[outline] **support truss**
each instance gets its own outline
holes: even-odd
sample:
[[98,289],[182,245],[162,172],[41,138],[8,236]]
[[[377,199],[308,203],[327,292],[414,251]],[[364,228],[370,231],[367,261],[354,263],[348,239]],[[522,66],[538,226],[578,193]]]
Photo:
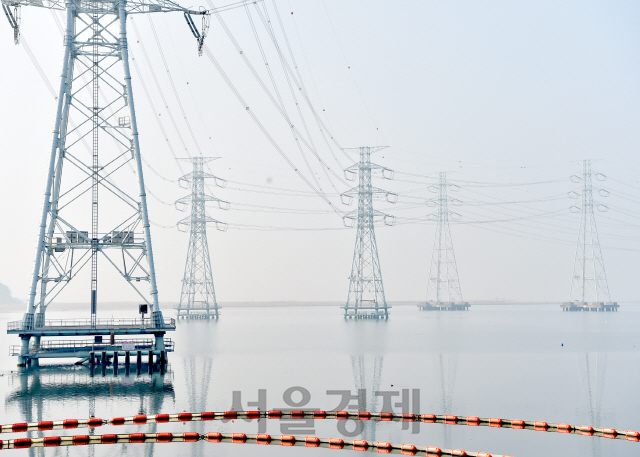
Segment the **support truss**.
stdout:
[[606,205],[595,203],[593,195],[594,190],[604,196],[608,195],[607,191],[598,187],[594,188],[592,177],[594,176],[599,180],[605,180],[605,176],[599,173],[592,173],[590,160],[584,160],[582,166],[582,174],[572,176],[573,181],[582,183],[581,189],[569,194],[575,198],[580,198],[581,202],[580,207],[573,207],[574,211],[579,211],[581,216],[579,234],[577,242],[574,270],[571,285],[570,299],[575,306],[582,307],[589,306],[589,303],[610,303],[610,297],[607,279],[597,230],[594,210],[597,206],[600,211],[607,211]]
[[390,169],[371,163],[370,156],[385,147],[361,147],[356,149],[360,156],[360,161],[344,171],[347,179],[354,180],[358,175],[358,186],[342,194],[343,202],[348,203],[354,197],[358,197],[358,208],[344,215],[345,225],[352,225],[357,222],[357,232],[347,301],[344,307],[344,316],[351,318],[388,318],[388,311],[389,307],[386,302],[375,235],[374,224],[376,219],[383,220],[385,224],[392,225],[396,221],[393,217],[373,209],[373,201],[376,196],[384,197],[389,203],[395,203],[398,195],[372,186],[372,170],[379,170],[385,179],[392,179],[393,174]]
[[189,244],[180,300],[177,310],[178,318],[197,319],[216,319],[220,316],[214,288],[207,234],[207,223],[214,223],[219,230],[226,230],[226,224],[209,217],[206,213],[206,202],[217,202],[220,209],[227,209],[229,203],[205,194],[205,179],[209,178],[214,179],[219,184],[224,181],[210,174],[204,172],[203,165],[214,158],[195,157],[191,159],[183,159],[190,161],[193,166],[193,171],[182,177],[181,182],[188,183],[191,187],[191,194],[176,201],[176,206],[180,209],[184,209],[190,204],[192,214],[178,222],[178,228],[190,227]]
[[424,310],[468,310],[468,303],[463,301],[456,261],[449,223],[450,217],[459,216],[449,209],[449,204],[459,202],[459,200],[450,198],[448,194],[448,190],[457,190],[458,186],[448,183],[445,171],[439,174],[439,181],[437,185],[431,186],[430,190],[438,194],[437,198],[428,202],[437,208],[437,213],[429,215],[437,220],[437,224],[427,288],[427,302],[418,306]]

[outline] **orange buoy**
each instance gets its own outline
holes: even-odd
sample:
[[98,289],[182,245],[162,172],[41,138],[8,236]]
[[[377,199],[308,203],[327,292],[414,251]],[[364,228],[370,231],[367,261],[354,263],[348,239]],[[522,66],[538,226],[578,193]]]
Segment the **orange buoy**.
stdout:
[[145,442],[146,438],[146,434],[144,433],[133,433],[129,435],[129,442],[132,443],[141,443]]
[[205,435],[205,439],[209,442],[221,442],[222,438],[222,434],[218,432],[210,432]]
[[156,434],[156,442],[163,443],[171,442],[173,439],[173,434],[168,432],[162,432]]
[[424,422],[431,423],[435,423],[436,419],[436,416],[432,414],[422,414],[421,416],[421,420]]
[[63,428],[67,429],[68,428],[77,428],[78,426],[78,420],[76,419],[67,419],[63,421]]
[[43,446],[46,447],[53,447],[60,446],[61,442],[61,437],[57,436],[47,436],[49,437],[44,437],[43,442]]
[[199,433],[195,432],[186,432],[182,434],[183,441],[188,442],[195,442],[199,441],[200,437]]

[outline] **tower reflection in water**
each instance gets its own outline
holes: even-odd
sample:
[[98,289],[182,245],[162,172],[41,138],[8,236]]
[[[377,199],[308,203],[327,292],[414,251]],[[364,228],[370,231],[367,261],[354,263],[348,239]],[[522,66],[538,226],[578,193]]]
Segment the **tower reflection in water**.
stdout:
[[[97,415],[104,418],[109,415],[154,414],[167,407],[171,408],[175,402],[175,394],[172,382],[173,374],[170,369],[163,373],[155,371],[150,375],[147,365],[143,364],[137,374],[120,376],[111,368],[107,368],[105,376],[100,375],[101,367],[92,368],[84,366],[44,366],[12,374],[9,380],[10,388],[5,398],[5,416],[12,422],[38,422],[44,420],[59,420],[69,418],[85,418]],[[154,454],[154,443],[141,446],[128,446],[125,455],[134,456],[150,456]],[[31,448],[27,450],[29,456],[67,455],[67,450],[59,448],[53,449]],[[121,445],[112,445],[100,450],[99,455],[122,455],[124,450]],[[95,446],[88,446],[83,449],[82,455],[93,456],[96,451]],[[34,438],[46,436],[42,431],[27,432],[27,436]],[[149,423],[146,430],[135,430],[155,433],[157,424]],[[95,434],[96,429],[82,429],[81,433]],[[125,433],[125,426],[118,430],[109,433]],[[68,434],[66,430],[56,430],[57,434]]]

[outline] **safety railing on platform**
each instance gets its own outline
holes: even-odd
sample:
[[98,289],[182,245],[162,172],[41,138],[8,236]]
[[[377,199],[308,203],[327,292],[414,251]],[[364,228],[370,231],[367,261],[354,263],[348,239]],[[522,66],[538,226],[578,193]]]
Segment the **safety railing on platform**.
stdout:
[[[98,319],[95,328],[103,329],[114,328],[140,328],[144,329],[155,328],[154,324],[152,319],[120,318],[113,318],[111,319]],[[91,319],[54,319],[52,320],[45,320],[44,325],[38,329],[61,329],[88,328],[92,327]],[[12,321],[7,324],[7,331],[19,331],[24,329],[23,325],[23,321]],[[175,318],[163,318],[165,328],[175,328]]]
[[[116,340],[113,345],[109,342],[97,343],[93,340],[55,340],[42,342],[39,349],[35,349],[34,347],[30,347],[29,354],[53,352],[67,352],[71,353],[78,352],[100,352],[104,351],[111,352],[116,351],[121,352],[142,350],[145,351],[152,349],[155,341],[149,338],[144,340]],[[21,345],[12,345],[10,348],[10,356],[17,356],[21,354]],[[165,351],[174,351],[174,342],[169,338],[164,338]],[[123,343],[131,343],[132,348],[124,349]]]

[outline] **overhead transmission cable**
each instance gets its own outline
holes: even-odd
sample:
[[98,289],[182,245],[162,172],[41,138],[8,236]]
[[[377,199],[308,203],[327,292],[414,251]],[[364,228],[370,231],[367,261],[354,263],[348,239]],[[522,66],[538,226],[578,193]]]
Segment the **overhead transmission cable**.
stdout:
[[[149,58],[146,48],[142,40],[135,22],[132,17],[130,20],[133,26],[145,60],[154,82],[161,98],[163,104],[169,116],[170,120],[186,154],[191,157],[188,152],[188,149],[170,109],[154,70]],[[164,128],[161,121],[157,119],[160,126],[171,153],[178,168],[183,175],[184,171],[182,168]],[[146,85],[142,84],[152,107],[155,111],[156,117],[159,118],[159,114],[154,105],[148,91],[146,89]],[[134,65],[137,70],[141,80],[143,79],[135,60],[134,61]]]
[[377,132],[384,143],[386,143],[382,134],[379,130],[376,123],[366,102],[363,96],[354,74],[350,71],[351,67],[349,63],[337,33],[330,14],[328,9],[324,0],[322,2],[339,47],[347,67],[348,72],[352,78],[354,84],[362,102]]
[[[179,63],[179,67],[182,71],[183,76],[187,82],[188,90],[198,115],[204,131],[207,137],[211,140],[213,136],[209,131],[207,124],[204,120],[195,96],[184,72],[184,66],[180,62],[180,54],[177,49],[171,31],[170,27],[168,27],[166,22],[166,18],[164,18],[164,22],[166,31],[168,36],[170,37],[174,52]],[[208,162],[204,164],[204,165],[209,173],[214,174]],[[205,181],[205,187],[211,191],[211,186]],[[239,4],[237,7],[243,6],[244,2],[238,2]],[[215,181],[218,183],[218,180]]]
[[[282,34],[287,45],[290,56],[295,69],[295,75],[285,58],[284,61],[285,66],[303,97],[313,115],[317,125],[327,146],[339,167],[343,169],[345,168],[339,161],[335,155],[326,137],[327,133],[330,139],[345,156],[349,164],[355,163],[355,159],[346,152],[336,139],[332,133],[333,129],[329,126],[325,125],[311,100],[296,62],[295,57],[291,48],[281,16],[278,10],[276,1],[273,0],[273,3],[277,18],[278,18]],[[307,65],[319,100],[321,101],[310,67],[307,60]],[[266,12],[266,2],[264,6]],[[272,38],[275,40],[275,34]]]
[[[291,16],[299,43],[314,89],[317,98],[322,106],[324,105],[311,70],[311,66],[307,57],[295,18],[291,10]],[[306,93],[307,91],[303,81],[298,67],[292,52],[290,44],[283,24],[282,17],[279,12],[277,5],[277,1],[273,0],[273,4],[283,35],[291,56],[293,64],[301,84],[302,89]],[[347,158],[350,164],[355,163],[354,159],[350,156],[341,148],[339,148]],[[333,128],[324,108],[322,109],[325,114],[325,117],[331,132]],[[336,157],[334,157],[341,169],[347,168],[341,164]],[[320,118],[315,118],[323,134],[322,125],[318,122]],[[289,6],[292,11],[291,4],[289,0]],[[325,136],[322,137],[327,141]]]
[[22,47],[25,51],[45,85],[55,100],[57,101],[58,95],[52,85],[29,46],[23,32],[21,30],[20,39],[20,43]]
[[[275,99],[254,67],[251,63],[221,15],[216,13],[216,17],[223,29],[256,80],[272,103],[281,115],[283,115]],[[307,93],[295,76],[289,64],[285,61],[286,68],[292,78],[296,84],[309,108],[314,114],[314,116],[320,124],[324,130],[329,131],[320,118]],[[338,148],[343,149],[332,134],[330,134],[331,140],[335,143]],[[215,7],[211,0],[206,0],[213,9]],[[304,140],[303,141],[306,147],[311,150],[308,143]],[[342,179],[338,175],[334,175],[339,179]]]
[[[322,187],[319,183],[302,147],[296,130],[293,123],[288,114],[279,89],[268,61],[248,6],[245,6],[245,10],[259,50],[269,77],[272,83],[274,92],[278,101],[280,108],[293,136],[296,145],[317,188],[322,191]],[[308,135],[310,145],[313,147],[312,138]],[[291,89],[290,82],[285,70],[285,75]],[[299,114],[302,119],[302,115],[299,110]]]
[[222,78],[227,84],[238,100],[246,109],[247,113],[272,145],[281,156],[301,179],[322,199],[331,207],[336,214],[342,216],[344,212],[337,208],[331,200],[322,192],[316,189],[306,176],[300,172],[294,163],[292,162],[284,151],[271,135],[254,113],[250,110],[248,105],[233,83],[210,50],[206,44],[203,48],[206,55],[219,73]]
[[[290,66],[277,40],[276,35],[271,22],[265,2],[263,5],[263,12],[257,4],[254,5],[258,15],[263,25],[267,31],[276,50],[278,55],[293,99],[304,128],[312,146],[312,153],[320,160],[305,118],[302,113],[295,90],[292,86],[292,80],[296,83],[298,91],[306,91],[303,80],[299,71],[283,25],[275,4],[276,14],[279,20],[282,34],[287,45],[292,63],[296,71],[295,76],[291,71]],[[340,169],[344,168],[335,155],[327,139],[324,130],[316,118],[316,123],[319,128],[322,137],[327,147]],[[294,80],[297,74],[298,80]],[[321,160],[322,165],[327,166]],[[335,190],[338,190],[331,183]],[[327,175],[326,170],[322,169]],[[343,184],[347,185],[342,179]]]
[[[292,85],[292,77],[287,70],[288,64],[279,44],[269,18],[268,11],[266,7],[266,3],[263,3],[264,11],[260,11],[260,7],[256,4],[254,6],[261,21],[271,39],[273,45],[278,55],[289,89],[292,98],[294,102],[300,119],[309,141],[311,153],[316,157],[324,174],[335,192],[339,192],[330,177],[327,171],[331,171],[342,184],[346,185],[346,183],[339,174],[335,174],[327,164],[320,158],[319,154],[309,130],[305,117],[302,112],[296,93]],[[332,149],[328,146],[331,153],[338,164],[340,165]],[[253,27],[253,22],[248,8],[246,9]],[[255,37],[259,40],[257,33]],[[300,79],[300,84],[303,82]]]
[[[335,213],[341,216],[345,213],[334,205],[335,204],[327,197],[325,193],[315,187],[309,180],[295,165],[258,118],[250,108],[236,87],[226,73],[209,48],[205,44],[204,49],[205,53],[220,75],[229,87],[254,122],[264,134],[267,139],[281,156],[294,171],[305,183],[309,187],[332,208]],[[241,54],[246,64],[254,76],[279,112],[283,114],[278,105],[273,96],[255,70],[253,66],[242,52],[242,50],[223,20],[220,15],[215,12],[214,13],[234,45]],[[213,9],[214,8],[212,3],[208,0]]]
[[[199,154],[202,155],[202,151],[196,138],[190,123],[186,115],[183,105],[179,96],[172,76],[167,63],[164,52],[160,43],[151,15],[147,15],[155,41],[157,45],[165,70],[178,105],[184,121],[186,125],[192,140]],[[190,159],[192,157],[185,144],[184,146],[187,154]],[[166,104],[168,110],[168,103],[167,105]]]

